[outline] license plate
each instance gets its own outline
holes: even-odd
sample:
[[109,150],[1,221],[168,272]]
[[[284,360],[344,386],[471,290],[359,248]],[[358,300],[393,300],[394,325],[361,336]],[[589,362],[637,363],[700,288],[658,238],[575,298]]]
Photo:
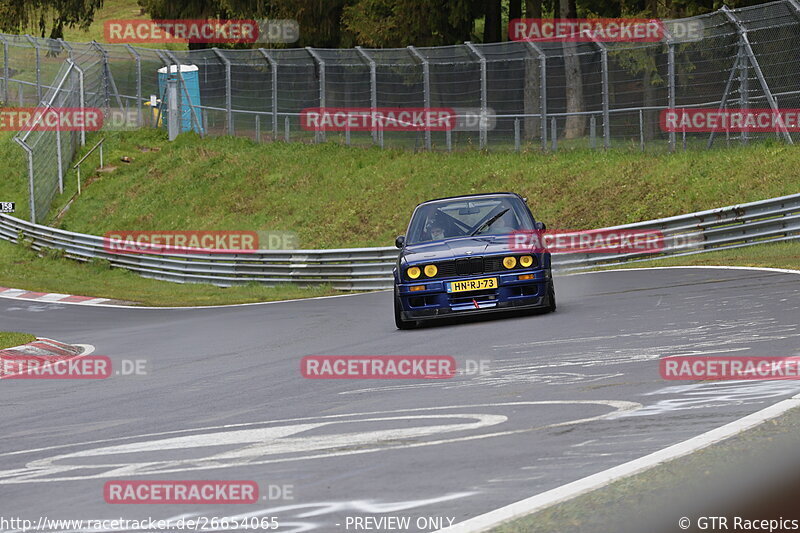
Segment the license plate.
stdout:
[[456,281],[447,283],[447,293],[472,291],[476,290],[493,289],[497,288],[497,278],[484,278],[480,279]]

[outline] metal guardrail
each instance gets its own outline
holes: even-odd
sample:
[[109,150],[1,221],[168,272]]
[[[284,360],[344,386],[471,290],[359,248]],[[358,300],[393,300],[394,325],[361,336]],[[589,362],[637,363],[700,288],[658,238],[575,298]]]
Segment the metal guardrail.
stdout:
[[[316,250],[262,250],[252,253],[174,254],[115,253],[106,249],[103,237],[71,232],[35,224],[6,215],[0,215],[0,238],[13,242],[26,239],[34,250],[53,249],[63,250],[66,257],[86,261],[98,258],[108,260],[111,266],[126,269],[145,277],[184,283],[198,282],[226,286],[249,283],[309,285],[327,283],[339,290],[372,290],[390,288],[393,282],[392,271],[398,251],[395,247]],[[604,229],[655,229],[664,232],[665,248],[661,253],[565,254],[552,256],[554,268],[559,271],[572,271],[653,259],[661,257],[686,255],[772,242],[800,239],[800,193],[788,196]]]

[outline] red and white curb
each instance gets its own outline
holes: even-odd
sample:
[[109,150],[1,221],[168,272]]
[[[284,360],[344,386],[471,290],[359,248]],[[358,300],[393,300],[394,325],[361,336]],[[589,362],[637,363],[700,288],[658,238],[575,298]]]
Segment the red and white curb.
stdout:
[[[69,344],[46,338],[37,338],[35,341],[19,346],[4,349],[0,349],[0,360],[5,358],[12,359],[22,356],[29,358],[39,359],[42,363],[53,363],[57,361],[70,359],[89,355],[94,352],[95,347],[88,344]],[[0,379],[15,374],[6,375],[5,371],[0,364]]]
[[46,302],[51,303],[66,303],[88,305],[99,305],[113,301],[109,299],[54,293],[46,293],[0,287],[0,297],[20,300]]

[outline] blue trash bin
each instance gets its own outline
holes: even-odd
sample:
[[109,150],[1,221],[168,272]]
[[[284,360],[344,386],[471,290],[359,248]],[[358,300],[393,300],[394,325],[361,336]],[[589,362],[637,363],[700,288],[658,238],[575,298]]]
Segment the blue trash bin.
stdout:
[[[181,64],[180,71],[182,78],[178,84],[180,100],[182,104],[181,115],[181,132],[194,131],[200,134],[204,127],[202,113],[197,106],[201,106],[199,83],[199,68],[195,65]],[[165,98],[168,77],[178,79],[176,65],[169,65],[169,74],[168,67],[158,68],[158,81],[160,97],[162,102],[162,123],[165,128],[167,124],[168,106]],[[195,106],[195,111],[197,118],[197,122],[193,121],[190,105]],[[187,92],[189,100],[187,102]]]

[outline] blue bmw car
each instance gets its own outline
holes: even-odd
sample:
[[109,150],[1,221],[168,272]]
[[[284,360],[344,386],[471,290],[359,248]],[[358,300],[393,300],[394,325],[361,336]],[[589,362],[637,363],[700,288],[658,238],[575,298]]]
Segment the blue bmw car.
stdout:
[[396,246],[401,249],[394,272],[394,309],[396,326],[400,329],[411,329],[426,320],[463,315],[514,310],[540,309],[554,312],[556,305],[550,254],[537,248],[524,249],[512,244],[514,235],[520,232],[544,230],[546,225],[535,220],[523,198],[513,193],[493,193],[437,199],[418,204],[413,213],[406,234],[396,238]]

